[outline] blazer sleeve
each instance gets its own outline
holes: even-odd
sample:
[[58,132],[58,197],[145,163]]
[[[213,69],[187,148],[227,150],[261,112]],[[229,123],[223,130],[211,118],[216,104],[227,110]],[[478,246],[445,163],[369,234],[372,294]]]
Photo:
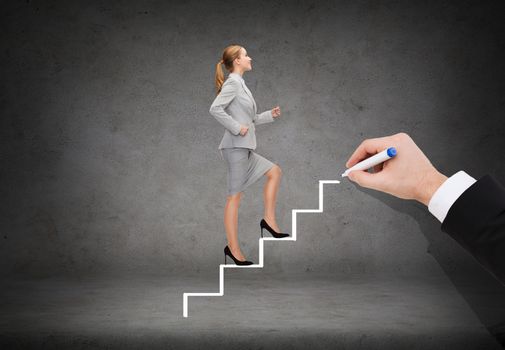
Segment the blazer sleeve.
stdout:
[[488,270],[496,276],[505,285],[505,189],[493,177],[486,175],[467,189],[454,203],[449,210],[442,224],[442,230],[447,233],[466,249],[470,253]]
[[213,102],[209,110],[210,114],[220,123],[234,135],[239,135],[241,127],[240,123],[235,120],[224,110],[232,101],[235,97],[237,93],[239,86],[239,82],[232,79],[228,79],[223,85],[221,91],[217,96]]
[[271,113],[271,110],[268,110],[264,112],[259,114],[256,114],[254,118],[253,117],[253,122],[257,125],[258,125],[275,121]]

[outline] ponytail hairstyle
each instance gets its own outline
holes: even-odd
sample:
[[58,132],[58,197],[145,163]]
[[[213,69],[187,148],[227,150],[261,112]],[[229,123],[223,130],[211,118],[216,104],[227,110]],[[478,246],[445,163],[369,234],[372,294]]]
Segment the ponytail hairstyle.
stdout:
[[235,44],[226,47],[223,52],[221,60],[217,63],[216,67],[215,80],[215,84],[217,92],[216,95],[220,93],[222,86],[224,82],[224,75],[221,64],[224,64],[229,73],[233,70],[233,61],[240,56],[240,50],[242,46]]

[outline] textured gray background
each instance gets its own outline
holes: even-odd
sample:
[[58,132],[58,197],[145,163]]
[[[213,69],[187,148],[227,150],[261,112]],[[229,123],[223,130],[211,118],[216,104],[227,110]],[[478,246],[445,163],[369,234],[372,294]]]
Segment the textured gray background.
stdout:
[[[461,169],[478,178],[489,172],[505,183],[504,24],[496,6],[443,4],[414,5],[392,2],[379,5],[350,2],[285,3],[281,2],[187,2],[176,3],[112,4],[98,3],[19,3],[3,13],[4,48],[1,56],[3,75],[2,111],[1,232],[1,271],[40,275],[63,271],[158,270],[180,273],[212,271],[221,261],[225,238],[222,219],[225,200],[226,170],[217,148],[224,129],[207,113],[214,96],[213,73],[223,48],[234,41],[245,46],[253,59],[253,70],[243,75],[262,111],[279,104],[285,113],[277,122],[258,127],[258,152],[281,166],[284,171],[277,207],[280,227],[290,232],[292,208],[317,208],[318,179],[338,179],[350,154],[362,139],[404,131],[410,133],[438,168],[448,176]],[[286,249],[269,249],[268,261],[281,269],[367,271],[412,269],[432,242],[434,250],[457,256],[453,264],[467,263],[456,244],[439,232],[439,224],[421,205],[363,191],[344,179],[341,185],[327,185],[325,213],[300,219],[300,241]],[[255,259],[262,208],[262,180],[246,191],[240,210],[240,239],[247,257]]]
[[[108,273],[160,273],[168,276],[215,275],[226,243],[223,222],[226,187],[226,169],[217,149],[224,128],[207,112],[215,96],[213,83],[215,68],[224,47],[234,42],[243,45],[253,59],[253,70],[243,75],[261,111],[280,105],[284,114],[276,122],[257,127],[258,152],[281,166],[284,174],[278,197],[277,218],[282,231],[291,231],[291,209],[318,207],[318,180],[339,178],[349,155],[364,138],[382,136],[404,131],[410,134],[432,161],[446,176],[462,169],[477,178],[489,173],[505,184],[505,24],[499,2],[400,2],[262,1],[104,2],[24,1],[5,5],[0,22],[2,32],[0,122],[1,155],[0,186],[0,273],[4,276],[38,277]],[[480,266],[440,229],[440,224],[422,205],[358,188],[345,179],[340,185],[325,185],[325,213],[299,215],[298,242],[265,244],[265,261],[270,272],[433,275],[441,268],[484,323],[492,324],[492,303],[479,315],[483,301],[467,295],[465,286],[489,285],[495,296],[505,295],[503,289]],[[239,236],[246,257],[256,262],[260,220],[263,212],[262,180],[246,190],[240,209]]]

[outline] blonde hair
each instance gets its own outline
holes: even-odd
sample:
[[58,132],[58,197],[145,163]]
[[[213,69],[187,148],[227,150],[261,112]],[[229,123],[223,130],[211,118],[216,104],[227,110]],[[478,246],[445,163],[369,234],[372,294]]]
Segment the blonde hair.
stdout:
[[224,82],[224,75],[221,64],[224,64],[229,73],[233,70],[233,61],[240,56],[240,50],[242,46],[235,44],[226,47],[223,52],[221,60],[217,63],[216,67],[215,80],[215,84],[217,92],[216,94],[220,93],[222,86]]

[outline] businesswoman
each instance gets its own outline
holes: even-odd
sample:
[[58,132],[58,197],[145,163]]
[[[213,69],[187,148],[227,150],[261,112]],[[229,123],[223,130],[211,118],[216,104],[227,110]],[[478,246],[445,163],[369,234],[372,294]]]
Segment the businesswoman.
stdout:
[[[290,235],[286,233],[280,233],[276,221],[275,212],[276,198],[282,173],[280,167],[262,156],[254,152],[256,148],[255,126],[266,123],[272,122],[282,114],[279,106],[258,114],[255,101],[243,78],[245,72],[252,70],[251,59],[244,48],[239,45],[230,45],[224,49],[221,59],[216,66],[215,81],[217,95],[210,108],[209,113],[225,127],[224,135],[218,148],[227,167],[227,199],[224,212],[224,222],[228,245],[224,248],[225,264],[227,255],[238,265],[250,265],[254,263],[246,260],[240,249],[238,238],[238,210],[242,193],[245,189],[265,175],[267,179],[264,188],[264,217],[260,222],[261,237],[265,228],[274,238],[282,238]],[[229,73],[228,78],[224,82],[223,65]]]

